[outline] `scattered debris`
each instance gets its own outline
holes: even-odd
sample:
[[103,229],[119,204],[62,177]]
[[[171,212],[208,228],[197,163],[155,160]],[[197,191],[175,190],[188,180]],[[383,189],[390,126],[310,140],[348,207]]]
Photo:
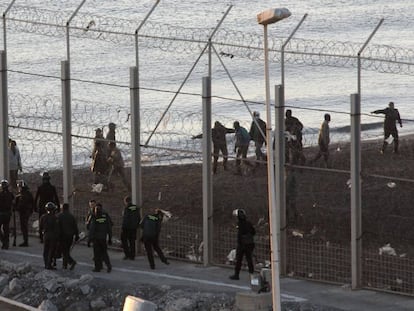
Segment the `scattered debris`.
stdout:
[[379,248],[379,255],[388,255],[395,256],[397,255],[395,249],[393,249],[389,243],[383,246],[384,247]]

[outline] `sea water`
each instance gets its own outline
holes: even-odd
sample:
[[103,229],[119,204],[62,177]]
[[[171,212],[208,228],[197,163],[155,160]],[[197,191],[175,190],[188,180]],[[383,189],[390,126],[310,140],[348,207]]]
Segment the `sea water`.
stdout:
[[[185,122],[186,115],[201,115],[201,78],[208,75],[208,54],[199,55],[209,35],[218,24],[228,9],[232,6],[220,27],[217,42],[223,42],[223,37],[234,45],[251,46],[255,57],[233,47],[230,51],[224,45],[214,44],[218,55],[212,53],[212,102],[213,118],[221,120],[230,128],[233,120],[238,120],[247,128],[251,121],[250,111],[258,110],[265,119],[264,90],[263,27],[257,24],[256,15],[261,11],[275,6],[273,1],[245,0],[226,2],[216,0],[180,1],[160,1],[150,17],[148,26],[161,25],[158,34],[173,37],[179,27],[192,30],[195,39],[201,38],[205,42],[194,44],[182,43],[182,48],[168,40],[161,42],[148,38],[139,38],[139,59],[141,110],[146,111],[157,110],[150,116],[143,114],[146,126],[143,130],[143,142],[147,139],[164,111],[168,108],[172,115],[183,114],[179,130],[172,125],[171,132],[184,132],[189,136],[199,134],[202,125],[198,122],[189,124]],[[321,55],[300,55],[292,54],[301,44],[289,46],[286,52],[285,75],[285,90],[286,104],[305,126],[305,133],[316,135],[325,113],[331,113],[331,127],[335,140],[348,140],[350,117],[350,95],[358,91],[356,60],[358,48],[363,46],[383,17],[383,22],[371,39],[361,56],[381,55],[388,59],[404,59],[409,63],[414,63],[413,52],[414,2],[399,0],[392,2],[380,0],[364,1],[347,0],[337,1],[308,0],[304,1],[279,1],[276,5],[290,9],[292,16],[268,27],[270,42],[284,42],[307,13],[308,15],[292,40],[304,40],[311,47],[334,46],[338,54],[345,55],[352,60],[345,64],[340,61],[325,67]],[[130,35],[128,40],[114,35],[115,40],[101,40],[97,38],[71,36],[69,41],[73,100],[85,102],[84,115],[76,111],[80,121],[74,120],[73,132],[92,137],[94,128],[116,118],[121,119],[119,128],[129,129],[127,114],[129,107],[129,67],[137,65],[133,33],[155,2],[126,0],[108,1],[86,0],[72,23],[86,28],[88,22],[79,18],[89,14],[96,23],[93,27],[112,30],[127,31]],[[48,98],[60,96],[60,62],[68,57],[64,26],[59,34],[40,35],[37,31],[20,31],[8,21],[7,36],[9,95],[27,94],[31,97]],[[375,65],[364,59],[361,80],[361,111],[363,124],[372,124],[363,134],[363,138],[373,138],[382,136],[382,116],[370,114],[374,110],[384,108],[393,100],[401,115],[404,126],[400,131],[400,135],[413,132],[414,126],[411,104],[414,97],[412,72],[394,65]],[[35,7],[40,12],[53,12],[68,19],[83,1],[61,0],[48,1],[32,0],[17,0],[9,13],[10,17],[18,18],[22,16],[18,7]],[[270,67],[270,79],[272,102],[274,97],[273,86],[281,83],[281,67],[278,46],[269,46],[274,50]],[[18,101],[10,104],[19,113],[22,120],[27,119],[25,107],[20,107]],[[49,129],[44,123],[53,122],[40,116],[37,124],[42,129]],[[108,116],[108,107],[117,107],[118,115]],[[3,12],[10,2],[1,0],[0,8]],[[141,33],[146,34],[153,32],[145,24]],[[56,23],[65,26],[65,19],[56,19]],[[121,130],[121,140],[130,140]],[[180,87],[182,93],[172,100]],[[162,126],[168,127],[168,120],[163,120]],[[42,16],[35,16],[36,21],[42,21]],[[315,139],[310,137],[309,144],[313,144]],[[77,126],[88,130],[77,130]]]

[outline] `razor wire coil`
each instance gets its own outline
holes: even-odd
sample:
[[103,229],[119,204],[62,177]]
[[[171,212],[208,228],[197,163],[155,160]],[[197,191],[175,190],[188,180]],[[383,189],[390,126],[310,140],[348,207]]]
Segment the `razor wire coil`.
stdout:
[[[301,65],[342,67],[357,67],[357,54],[363,44],[351,42],[342,42],[330,40],[317,40],[294,38],[288,42],[285,49],[286,57],[286,62]],[[204,28],[189,28],[148,21],[141,30],[139,34],[140,46],[148,48],[155,48],[167,52],[192,53],[201,52],[206,44],[211,30]],[[130,45],[134,43],[135,39],[136,22],[130,20],[89,14],[85,13],[79,13],[69,26],[71,37],[108,41],[113,43]],[[14,31],[32,33],[56,37],[65,36],[67,13],[50,10],[28,7],[15,6],[6,19],[8,23],[7,28]],[[361,56],[361,69],[388,73],[412,75],[414,62],[414,50],[394,47],[386,45],[376,45],[372,44],[367,47]],[[224,53],[254,61],[263,60],[263,49],[261,37],[258,33],[248,33],[221,28],[220,27],[212,41]],[[284,40],[271,38],[269,43],[270,61],[275,62],[280,62],[280,51]]]

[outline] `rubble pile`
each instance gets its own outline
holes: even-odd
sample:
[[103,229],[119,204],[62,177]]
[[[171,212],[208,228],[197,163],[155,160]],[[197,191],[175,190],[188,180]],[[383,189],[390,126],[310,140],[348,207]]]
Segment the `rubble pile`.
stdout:
[[22,263],[16,263],[0,260],[0,295],[19,302],[47,311],[67,311],[102,310],[106,311],[113,310],[121,310],[126,296],[130,295],[151,301],[157,305],[159,310],[170,311],[233,311],[234,297],[223,293],[217,294],[193,291],[188,289],[173,288],[169,286],[156,286],[140,284],[120,284],[120,282],[96,280],[91,274],[76,275],[72,272],[63,270],[57,271],[37,268],[26,262]]

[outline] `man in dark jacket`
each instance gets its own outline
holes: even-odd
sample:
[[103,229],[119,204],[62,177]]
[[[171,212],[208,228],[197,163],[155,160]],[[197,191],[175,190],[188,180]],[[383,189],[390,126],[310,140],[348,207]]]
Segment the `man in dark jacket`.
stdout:
[[12,211],[13,207],[14,195],[8,190],[9,184],[7,180],[1,180],[0,203],[0,236],[2,244],[2,249],[9,249],[9,225]]
[[123,183],[126,187],[129,192],[131,190],[131,186],[125,174],[125,167],[123,158],[121,152],[116,146],[115,142],[110,142],[108,146],[109,148],[109,156],[107,160],[109,164],[110,170],[109,168],[108,178],[107,182],[111,189],[113,188],[113,184],[111,182],[112,178],[114,174],[120,176]]
[[63,268],[67,269],[69,263],[70,266],[70,270],[73,270],[77,262],[71,257],[70,252],[73,240],[78,241],[79,239],[79,232],[76,219],[69,211],[69,204],[65,203],[62,206],[62,211],[57,216],[59,221],[60,229],[60,244],[62,253],[63,261]]
[[58,239],[60,235],[60,230],[57,216],[56,215],[57,206],[52,202],[48,202],[45,206],[47,213],[42,215],[39,222],[39,229],[42,234],[43,238],[44,245],[43,256],[45,268],[49,270],[54,270],[56,269],[52,264],[56,254],[56,248],[58,243]]
[[390,102],[388,107],[384,109],[378,110],[373,111],[372,113],[377,114],[385,114],[384,127],[384,140],[382,148],[380,153],[385,153],[385,149],[388,144],[387,140],[391,134],[393,138],[394,148],[394,153],[398,153],[399,140],[398,135],[398,131],[396,125],[397,121],[402,128],[402,123],[399,112],[398,110],[394,108],[394,103]]
[[156,251],[159,257],[162,262],[168,265],[169,263],[159,246],[159,237],[163,215],[162,211],[158,209],[155,209],[155,213],[153,214],[146,215],[143,219],[141,223],[141,227],[143,231],[142,234],[142,240],[144,244],[150,266],[151,269],[155,269],[155,265],[153,251],[154,250]]
[[95,208],[95,214],[91,222],[89,231],[88,246],[89,248],[91,242],[93,243],[94,261],[94,267],[93,272],[100,272],[103,267],[103,263],[104,261],[107,267],[107,272],[110,273],[112,268],[107,250],[107,237],[108,239],[108,245],[112,245],[112,222],[108,214],[103,211],[102,205],[98,203]]
[[15,208],[19,213],[21,230],[23,237],[23,243],[19,244],[19,246],[26,247],[28,246],[28,222],[34,210],[34,201],[33,196],[30,191],[26,183],[22,180],[17,184],[18,190],[18,194],[16,195]]
[[253,252],[255,246],[254,241],[255,230],[253,226],[246,218],[246,212],[242,209],[237,209],[233,211],[233,216],[236,216],[238,220],[237,229],[238,229],[237,238],[236,259],[236,263],[234,273],[229,278],[233,280],[239,280],[239,274],[241,269],[243,256],[244,257],[245,255],[250,275],[254,274],[254,268],[252,256]]
[[290,154],[292,155],[291,162],[293,165],[298,164],[303,165],[306,163],[306,159],[303,153],[303,149],[302,136],[303,125],[298,118],[294,117],[291,110],[287,108],[285,115],[286,116],[285,121],[285,131],[289,133],[289,137],[286,138],[286,162],[290,162]]
[[123,259],[129,259],[134,260],[136,252],[135,247],[136,238],[137,234],[137,230],[141,219],[140,213],[140,209],[136,205],[132,204],[132,200],[130,196],[126,196],[124,199],[124,203],[125,207],[123,213],[122,227],[121,236],[122,247],[125,255]]
[[[38,188],[35,197],[35,212],[39,212],[39,221],[42,216],[46,211],[45,209],[46,203],[51,202],[55,204],[56,206],[60,206],[60,203],[55,186],[50,183],[50,176],[48,172],[44,172],[42,176],[42,184]],[[43,241],[43,236],[41,230],[39,233],[41,244]]]
[[[254,142],[255,144],[255,148],[256,160],[260,161],[265,159],[264,153],[261,150],[265,141],[266,141],[266,124],[260,117],[260,116],[259,112],[255,111],[253,113],[253,121],[252,121],[249,133],[251,138]],[[257,162],[256,162],[256,166],[257,166],[261,163]]]
[[[223,166],[224,170],[227,170],[228,152],[226,134],[235,133],[235,130],[230,128],[226,128],[223,124],[218,121],[216,121],[212,129],[213,155],[213,173],[216,174],[217,170],[219,154],[222,153],[223,159]],[[192,137],[191,139],[202,138],[202,134]]]

